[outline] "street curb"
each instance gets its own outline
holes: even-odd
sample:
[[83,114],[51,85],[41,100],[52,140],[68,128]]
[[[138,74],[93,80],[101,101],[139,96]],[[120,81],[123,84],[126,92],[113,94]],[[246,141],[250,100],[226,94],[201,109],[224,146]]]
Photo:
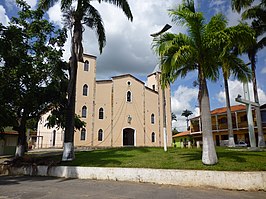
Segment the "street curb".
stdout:
[[30,166],[32,167],[9,168],[9,174],[14,175],[27,175],[48,176],[68,178],[90,179],[97,180],[109,180],[122,181],[143,182],[159,184],[184,186],[201,187],[213,187],[223,189],[254,191],[263,190],[261,191],[266,191],[266,171],[254,172],[215,171],[197,170],[177,170],[133,168],[111,168],[89,167],[60,166],[51,167],[45,166]]

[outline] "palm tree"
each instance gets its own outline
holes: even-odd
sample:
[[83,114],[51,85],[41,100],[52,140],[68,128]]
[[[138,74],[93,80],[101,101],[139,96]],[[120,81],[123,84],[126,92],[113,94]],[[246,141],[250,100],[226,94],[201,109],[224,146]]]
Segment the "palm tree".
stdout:
[[[257,89],[256,72],[256,56],[259,50],[263,49],[266,45],[266,37],[264,33],[265,33],[266,29],[266,0],[261,0],[260,4],[254,5],[251,4],[255,1],[253,0],[232,0],[232,8],[238,12],[239,12],[243,9],[247,9],[242,13],[242,19],[251,19],[253,20],[251,26],[255,31],[256,32],[256,36],[257,42],[253,45],[247,50],[248,56],[251,63],[252,77],[253,88],[254,94],[254,98],[255,102],[259,103],[258,93]],[[258,134],[258,147],[265,147],[265,143],[261,119],[261,114],[260,107],[255,107],[256,113],[257,124]]]
[[194,2],[190,0],[185,1],[175,9],[168,10],[173,22],[185,25],[188,29],[188,35],[180,33],[179,34],[165,33],[159,38],[155,38],[153,47],[158,55],[161,57],[162,84],[167,85],[174,82],[177,77],[185,77],[189,71],[198,71],[199,92],[198,97],[202,123],[203,147],[202,160],[203,164],[212,165],[218,162],[213,140],[211,118],[209,96],[206,79],[215,80],[218,76],[218,66],[216,52],[214,48],[208,43],[210,26],[208,29],[208,24],[204,24],[204,17],[202,13],[195,11]]
[[[230,108],[230,101],[228,84],[228,80],[232,73],[237,79],[243,82],[247,82],[251,77],[251,73],[248,66],[241,59],[236,56],[240,54],[255,42],[253,38],[254,34],[253,30],[245,24],[240,23],[239,25],[227,28],[226,29],[227,22],[223,15],[216,15],[209,23],[216,23],[218,21],[222,24],[217,25],[213,24],[214,25],[210,26],[216,28],[214,34],[210,35],[212,45],[216,45],[219,52],[219,59],[222,70],[225,88],[226,103],[227,111],[227,118],[229,141],[229,147],[234,147],[235,145],[233,131],[232,116]],[[213,20],[216,16],[221,20]]]
[[[61,0],[61,10],[66,13],[65,16],[68,16],[70,26],[72,34],[71,35],[71,56],[69,64],[69,76],[70,76],[68,88],[68,99],[66,115],[66,124],[64,142],[64,150],[62,160],[65,161],[70,161],[74,159],[74,126],[75,107],[76,89],[76,84],[78,61],[83,62],[83,53],[82,38],[84,29],[83,24],[90,28],[95,29],[98,37],[99,49],[101,54],[103,48],[105,44],[105,34],[101,16],[99,12],[91,4],[91,0]],[[98,0],[99,4],[100,3],[104,2],[112,4],[122,9],[127,18],[132,21],[133,17],[127,0]],[[40,7],[46,10],[50,7],[54,5],[59,0],[40,0]],[[78,2],[75,9],[69,9],[74,2]]]
[[182,116],[186,117],[187,127],[188,130],[188,121],[189,121],[188,117],[193,114],[191,111],[186,109],[186,110],[183,111],[181,115]]

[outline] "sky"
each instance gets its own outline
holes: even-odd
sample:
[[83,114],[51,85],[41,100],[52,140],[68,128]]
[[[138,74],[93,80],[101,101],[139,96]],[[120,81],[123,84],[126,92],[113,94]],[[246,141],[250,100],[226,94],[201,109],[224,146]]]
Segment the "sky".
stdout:
[[[171,19],[168,14],[168,10],[176,7],[183,0],[128,0],[133,16],[133,22],[129,21],[121,10],[113,5],[105,3],[98,4],[97,1],[92,1],[92,5],[99,11],[103,19],[106,35],[106,44],[102,54],[99,53],[97,40],[95,32],[86,27],[83,36],[83,45],[85,53],[97,56],[97,79],[110,79],[112,76],[124,74],[131,74],[145,82],[148,74],[152,73],[159,61],[159,59],[151,48],[152,44],[152,38],[149,34],[158,32],[165,24],[169,24],[173,27],[168,31],[174,33],[186,33],[186,28],[177,25],[171,22]],[[181,116],[182,112],[187,109],[193,112],[192,117],[199,115],[199,111],[197,99],[198,93],[198,87],[193,87],[193,83],[197,78],[197,72],[190,72],[184,79],[178,78],[171,86],[171,100],[172,112],[177,115],[177,120],[171,123],[180,131],[186,130],[186,124],[185,117]],[[231,1],[227,0],[195,0],[196,9],[203,12],[207,20],[216,13],[223,13],[227,18],[229,26],[233,26],[238,24],[241,17],[238,13],[233,12],[230,7]],[[256,71],[260,104],[266,104],[266,48],[258,53],[257,60],[257,71]],[[213,109],[225,106],[225,102],[224,85],[221,77],[217,82],[208,82],[211,109]],[[17,11],[15,0],[0,0],[0,21],[3,25],[7,25],[12,16],[16,15]],[[243,95],[243,84],[231,76],[229,83],[231,105],[236,105],[235,99],[238,94]],[[47,11],[47,19],[56,25],[62,27],[61,20],[60,1]],[[64,59],[68,60],[70,53],[70,38],[65,45]],[[36,8],[38,0],[25,0],[32,8]],[[252,85],[249,84],[251,99],[253,99]],[[241,57],[248,63],[247,56]]]

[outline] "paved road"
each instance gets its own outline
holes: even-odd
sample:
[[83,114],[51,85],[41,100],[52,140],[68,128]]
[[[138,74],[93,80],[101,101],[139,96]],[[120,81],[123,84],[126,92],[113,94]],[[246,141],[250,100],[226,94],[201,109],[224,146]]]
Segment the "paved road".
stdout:
[[34,177],[22,176],[18,177],[8,176],[0,176],[0,199],[36,199],[34,198],[43,199],[78,199],[82,198],[99,199],[131,199],[135,198],[140,199],[213,199],[266,199],[266,192],[253,192],[235,191],[223,190],[208,188],[188,188],[176,186],[157,185],[144,183],[119,182],[111,181],[82,180],[78,179],[70,179],[46,177]]

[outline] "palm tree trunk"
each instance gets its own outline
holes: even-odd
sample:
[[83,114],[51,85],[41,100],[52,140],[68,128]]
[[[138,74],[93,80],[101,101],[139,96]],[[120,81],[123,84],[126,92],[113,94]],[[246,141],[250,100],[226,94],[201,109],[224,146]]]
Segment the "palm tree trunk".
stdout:
[[210,165],[217,164],[218,160],[216,152],[214,145],[212,130],[211,116],[210,109],[209,96],[208,92],[207,83],[203,73],[203,71],[199,70],[199,79],[200,83],[199,90],[200,113],[202,122],[202,133],[203,145],[202,160],[203,164]]
[[78,64],[78,60],[82,59],[82,54],[83,54],[81,42],[82,38],[82,27],[80,19],[76,19],[74,26],[74,31],[71,42],[71,52],[70,67],[69,72],[70,78],[68,88],[68,101],[66,115],[66,125],[64,139],[64,149],[62,159],[62,161],[71,161],[75,159],[74,148],[74,128],[75,108],[76,88],[77,70]]
[[224,71],[223,73],[225,89],[226,102],[227,112],[227,117],[228,131],[229,141],[228,146],[231,147],[235,147],[234,137],[233,130],[232,120],[232,116],[230,108],[231,107],[230,104],[229,94],[228,79]]
[[[263,130],[262,126],[261,115],[260,107],[255,107],[256,117],[257,124],[258,138],[258,147],[265,147],[265,143]],[[256,76],[256,72],[255,57],[252,62],[251,60],[252,76],[253,87],[254,95],[254,99],[256,103],[259,103],[259,101],[257,87]]]

